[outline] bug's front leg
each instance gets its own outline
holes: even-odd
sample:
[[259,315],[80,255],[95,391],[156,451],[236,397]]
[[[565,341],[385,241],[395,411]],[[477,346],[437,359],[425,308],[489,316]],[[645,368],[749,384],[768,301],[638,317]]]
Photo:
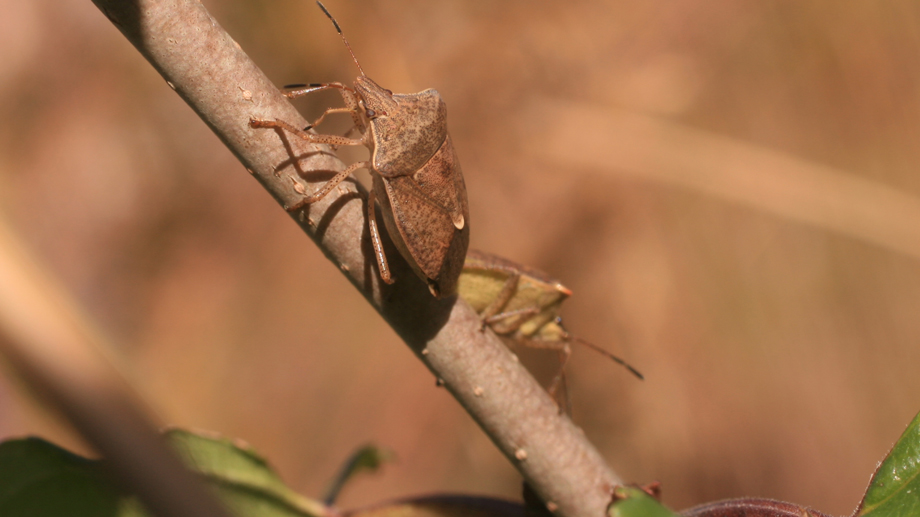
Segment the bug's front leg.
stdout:
[[337,89],[341,91],[350,91],[351,88],[339,82],[333,82],[329,83],[295,84],[284,86],[284,96],[292,99],[312,93],[329,89]]
[[[512,298],[516,290],[521,275],[516,272],[510,272],[500,292],[490,304],[480,313],[481,325],[480,331],[484,331],[486,327],[492,325],[497,322],[520,313],[520,311],[502,312],[502,310]],[[509,330],[512,332],[517,328]],[[497,333],[504,333],[496,330]]]
[[[483,329],[487,326],[492,327],[494,332],[500,335],[505,335],[514,333],[527,322],[529,317],[534,316],[540,313],[541,309],[537,307],[529,307],[503,312],[489,316],[481,316]],[[501,326],[497,323],[511,319],[511,323]]]
[[305,131],[316,127],[324,119],[327,114],[334,113],[350,113],[354,123],[358,130],[363,134],[366,130],[364,123],[358,113],[359,105],[358,101],[352,89],[338,82],[332,83],[317,83],[306,85],[290,85],[285,87],[284,95],[289,98],[293,99],[307,94],[328,89],[337,89],[340,93],[343,99],[345,106],[344,108],[329,108],[313,123],[309,125],[304,129]]
[[327,108],[322,115],[313,122],[305,127],[303,131],[307,131],[318,126],[325,118],[328,114],[343,113],[353,113],[352,109],[345,107],[338,108]]
[[251,128],[281,129],[312,143],[335,145],[365,145],[365,137],[357,139],[334,135],[313,134],[297,128],[286,122],[277,119],[273,121],[257,119],[250,119],[249,124]]

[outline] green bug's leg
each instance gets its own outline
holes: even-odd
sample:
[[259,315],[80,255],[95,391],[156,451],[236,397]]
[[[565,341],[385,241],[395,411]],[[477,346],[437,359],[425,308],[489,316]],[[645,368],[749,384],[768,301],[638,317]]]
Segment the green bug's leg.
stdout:
[[[504,312],[487,317],[483,317],[483,324],[492,327],[495,332],[500,335],[507,335],[515,332],[527,321],[529,316],[534,316],[540,313],[540,309],[533,307]],[[496,325],[497,323],[514,318],[511,323],[503,326]]]
[[516,273],[510,273],[501,290],[494,300],[486,307],[480,315],[482,320],[481,327],[481,331],[484,331],[486,326],[490,324],[489,320],[499,313],[504,306],[510,301],[513,296],[520,278],[520,274]]
[[[564,344],[562,348],[558,350],[560,365],[557,373],[551,382],[547,391],[560,408],[560,414],[564,410],[567,415],[572,416],[571,402],[565,374],[565,367],[571,354],[571,349],[568,344]],[[557,391],[561,385],[564,396],[563,404],[560,404],[557,395]]]

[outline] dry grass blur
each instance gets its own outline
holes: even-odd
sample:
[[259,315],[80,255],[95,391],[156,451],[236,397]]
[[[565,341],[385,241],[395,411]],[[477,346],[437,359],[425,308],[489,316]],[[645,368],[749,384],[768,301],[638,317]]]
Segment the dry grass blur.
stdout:
[[[853,510],[874,467],[920,407],[920,184],[920,7],[914,2],[859,3],[711,0],[703,2],[329,2],[370,77],[396,92],[436,87],[448,101],[451,130],[469,189],[473,246],[546,270],[576,291],[563,313],[571,330],[626,357],[647,375],[644,383],[579,349],[568,369],[576,420],[625,480],[663,482],[665,503],[678,508],[722,497],[763,496],[799,502],[836,515]],[[369,440],[394,448],[400,462],[345,489],[344,506],[437,491],[518,497],[520,479],[479,430],[264,191],[89,1],[0,0],[0,209],[122,347],[126,369],[166,423],[210,429],[247,440],[267,455],[295,489],[316,496],[351,450]],[[204,0],[211,12],[276,83],[351,79],[356,72],[332,27],[311,1]],[[6,380],[0,386],[0,438],[36,432],[75,448],[81,445]],[[338,100],[333,92],[298,104],[311,116]]]

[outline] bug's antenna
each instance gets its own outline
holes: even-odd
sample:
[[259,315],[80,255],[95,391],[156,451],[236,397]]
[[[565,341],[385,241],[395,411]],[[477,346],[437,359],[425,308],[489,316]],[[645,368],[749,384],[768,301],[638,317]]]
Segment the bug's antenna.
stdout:
[[355,55],[350,45],[344,35],[340,27],[337,22],[331,14],[321,2],[317,0],[317,3],[322,10],[326,15],[333,23],[335,28],[338,32],[342,38],[345,45],[352,57],[358,69],[362,76],[366,76]]

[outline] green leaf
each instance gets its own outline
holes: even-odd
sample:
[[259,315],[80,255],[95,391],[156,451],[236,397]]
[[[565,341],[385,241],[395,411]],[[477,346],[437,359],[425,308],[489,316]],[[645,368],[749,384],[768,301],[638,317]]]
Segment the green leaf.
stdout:
[[617,486],[614,490],[614,500],[607,509],[608,517],[679,517],[679,515],[673,512],[662,505],[653,497],[640,488],[628,486]]
[[218,492],[220,498],[235,515],[243,516],[274,517],[321,517],[328,513],[325,506],[318,502],[303,497],[287,487],[266,461],[247,444],[214,435],[198,433],[174,428],[166,433],[166,438],[184,461],[193,470],[202,473]]
[[[82,458],[39,438],[28,438],[0,443],[0,514],[4,517],[38,517],[64,515],[71,517],[148,517],[147,513],[135,498],[119,492],[102,474],[102,462]],[[248,446],[225,438],[179,430],[166,432],[166,438],[190,468],[202,474],[233,514],[242,517],[323,517],[329,513],[324,505],[301,496],[287,487],[262,457]]]
[[63,515],[75,517],[100,517],[117,516],[120,496],[102,476],[98,468],[98,462],[82,458],[39,438],[26,438],[6,441],[0,444],[0,515],[11,517],[32,517]]
[[872,515],[872,517],[915,517],[920,515],[920,456],[920,415],[919,413],[909,425],[887,456],[879,466],[872,478],[869,486],[856,514],[857,517]]

